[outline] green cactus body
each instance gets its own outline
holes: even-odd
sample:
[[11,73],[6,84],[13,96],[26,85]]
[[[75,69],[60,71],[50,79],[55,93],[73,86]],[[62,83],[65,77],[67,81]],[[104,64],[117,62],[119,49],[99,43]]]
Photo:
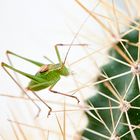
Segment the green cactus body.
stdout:
[[[119,108],[109,109],[105,109],[101,110],[97,109],[97,113],[95,110],[90,110],[90,113],[86,112],[86,113],[88,120],[88,124],[82,135],[83,136],[82,140],[104,140],[108,139],[113,140],[130,140],[134,139],[132,135],[134,134],[136,139],[140,140],[140,129],[132,126],[138,126],[140,123],[140,109],[138,109],[140,106],[140,97],[139,97],[129,104],[132,106],[139,107],[136,109],[130,107],[126,112],[124,112]],[[107,81],[103,83],[96,85],[97,90],[107,96],[120,102],[109,89],[108,86],[115,91],[115,87],[118,92],[120,97],[123,98],[124,94],[125,94],[127,89],[128,91],[125,97],[125,99],[128,103],[137,96],[140,95],[137,76],[133,75],[135,74],[131,72],[129,74],[110,80],[112,81]],[[120,63],[113,60],[110,60],[107,64],[101,67],[101,71],[108,77],[110,77],[123,73],[130,71],[131,71],[131,67],[128,66]],[[114,107],[119,106],[119,104],[105,97],[98,93],[96,93],[95,96],[90,97],[86,102],[91,106],[95,108],[108,107]],[[133,30],[133,31],[123,37],[122,39],[128,40],[129,43],[123,42],[123,43],[135,62],[137,61],[138,51],[138,47],[136,46],[130,45],[130,43],[138,43],[138,39],[139,33],[137,30]],[[117,59],[127,63],[125,59],[112,47],[109,51],[109,55]],[[130,58],[124,49],[120,42],[118,43],[117,44],[118,48],[122,50],[124,54]],[[98,76],[97,81],[99,81],[106,78],[99,76]],[[131,128],[128,125],[127,114],[130,121],[131,127]],[[131,134],[129,129],[134,129],[132,133]],[[114,88],[111,84],[111,82],[114,86]],[[131,87],[128,89],[129,86]],[[117,123],[118,122],[118,125],[116,125]],[[133,26],[135,26],[134,23]],[[120,121],[117,120],[119,120],[120,117]],[[114,139],[113,137],[114,134]]]

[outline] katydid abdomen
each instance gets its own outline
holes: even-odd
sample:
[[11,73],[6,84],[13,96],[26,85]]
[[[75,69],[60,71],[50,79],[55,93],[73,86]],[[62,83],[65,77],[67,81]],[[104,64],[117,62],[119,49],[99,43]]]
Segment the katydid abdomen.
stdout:
[[39,72],[34,75],[39,79],[40,79],[39,81],[31,80],[28,85],[27,88],[29,90],[34,91],[38,91],[49,87],[55,84],[55,82],[56,84],[59,79],[60,81],[60,74],[55,70],[53,71],[41,72],[41,73]]

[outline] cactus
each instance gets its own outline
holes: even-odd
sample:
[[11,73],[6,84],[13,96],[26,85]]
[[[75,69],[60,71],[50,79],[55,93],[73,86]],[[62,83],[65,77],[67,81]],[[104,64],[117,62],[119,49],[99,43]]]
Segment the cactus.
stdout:
[[[82,140],[140,140],[140,131],[139,127],[140,121],[140,80],[139,76],[140,72],[140,61],[139,38],[140,40],[139,31],[139,19],[136,19],[130,22],[128,29],[124,32],[120,33],[120,39],[117,40],[108,51],[108,55],[111,59],[109,60],[107,64],[103,65],[100,70],[102,74],[98,76],[96,81],[93,84],[96,89],[96,93],[91,97],[86,100],[86,102],[90,108],[89,110],[85,112],[88,119],[88,123],[82,134]],[[95,15],[77,0],[77,3],[93,18],[108,32],[116,38],[116,37]]]
[[[139,39],[139,33],[136,29],[122,37],[123,42],[118,42],[113,44],[111,49],[109,50],[108,55],[120,61],[111,60],[105,65],[100,69],[104,76],[98,76],[97,81],[100,83],[95,86],[98,91],[95,95],[91,97],[86,101],[88,105],[94,108],[86,113],[88,120],[88,124],[83,132],[82,136],[83,136],[82,140],[107,140],[105,139],[114,140],[140,140],[140,131],[139,127],[140,121],[140,92],[139,93],[140,87],[139,76],[140,70],[140,66],[138,54],[138,48],[137,44]],[[117,75],[122,75],[120,74],[125,74],[116,78],[111,78]],[[129,23],[134,27],[139,27],[135,24]],[[130,65],[124,65],[128,63]],[[131,60],[130,55],[132,58]],[[124,63],[119,62],[125,62]],[[100,82],[99,81],[104,81]]]
[[[100,67],[100,71],[102,74],[98,76],[95,82],[91,84],[93,88],[97,90],[95,91],[91,97],[85,100],[85,102],[88,107],[85,112],[88,122],[87,126],[83,129],[80,135],[75,135],[75,132],[79,131],[79,127],[84,119],[79,119],[79,112],[76,112],[78,110],[66,109],[70,106],[75,107],[75,105],[62,103],[60,101],[54,102],[50,101],[44,97],[43,100],[50,103],[56,103],[56,107],[53,112],[57,112],[54,118],[43,118],[46,114],[45,109],[42,109],[43,113],[38,120],[34,120],[34,108],[28,104],[25,104],[29,110],[29,114],[30,120],[33,124],[29,123],[26,120],[25,115],[26,111],[24,111],[20,108],[21,113],[18,115],[14,114],[14,111],[10,108],[11,119],[7,119],[12,129],[11,131],[6,131],[7,135],[10,132],[14,133],[18,140],[22,138],[24,139],[60,139],[67,140],[71,139],[92,140],[140,140],[140,100],[140,92],[139,94],[140,86],[140,81],[139,77],[140,71],[140,55],[139,44],[140,40],[139,29],[139,18],[132,20],[128,17],[128,21],[132,21],[129,24],[127,29],[118,36],[120,36],[119,40],[114,33],[97,17],[99,16],[104,17],[104,15],[100,14],[95,15],[85,7],[77,0],[75,0],[83,9],[103,27],[102,29],[106,31],[113,39],[117,40],[111,47],[108,51],[109,60],[107,63]],[[74,116],[72,121],[71,116],[67,119],[66,117],[72,114],[66,114],[66,111],[75,111],[76,116],[80,121],[80,125],[73,125]],[[0,96],[5,96],[15,100],[16,99],[29,100],[24,97],[19,97],[11,95],[2,95]],[[74,39],[78,36],[85,22],[83,22],[78,31]],[[100,4],[107,5],[106,1],[99,0]],[[80,106],[78,105],[80,111],[83,111],[83,107],[80,102]],[[19,112],[17,104],[16,105],[15,110]],[[54,127],[55,119],[58,127]],[[83,58],[89,57],[89,55],[86,56],[76,62],[83,60]],[[73,132],[68,128],[75,128]],[[78,91],[83,88],[78,88],[74,91]],[[60,109],[62,104],[62,114]],[[55,134],[58,138],[53,138]],[[81,81],[83,87],[86,87],[86,83],[84,86]],[[36,102],[40,101],[33,98]],[[129,3],[134,4],[131,0]],[[37,138],[35,134],[39,134]],[[117,9],[114,5],[114,10]],[[10,138],[12,136],[6,135]],[[92,75],[95,75],[94,71]],[[107,10],[110,11],[109,7]],[[40,133],[35,133],[38,131]],[[128,5],[128,9],[130,8]],[[0,136],[2,138],[1,133]],[[138,4],[134,5],[137,6]],[[69,125],[72,124],[72,126]]]

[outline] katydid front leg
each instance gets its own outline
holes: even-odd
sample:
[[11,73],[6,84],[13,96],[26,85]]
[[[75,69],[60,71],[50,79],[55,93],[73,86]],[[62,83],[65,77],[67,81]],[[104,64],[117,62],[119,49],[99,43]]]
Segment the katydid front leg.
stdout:
[[[57,44],[53,47],[55,47],[56,54],[59,62],[59,65],[60,63],[62,68],[63,66],[64,65],[67,58],[69,52],[71,48],[71,46],[87,46],[89,44]],[[65,57],[64,62],[62,62],[62,60],[60,56],[59,49],[58,51],[58,46],[69,46],[68,50]]]
[[70,97],[76,99],[79,104],[80,101],[76,96],[70,95],[60,92],[53,90],[53,88],[55,85],[56,84],[52,85],[49,89],[49,91],[55,94],[57,94]]
[[[59,75],[58,78],[56,75],[55,79],[56,77],[55,81],[52,81],[54,82],[53,85],[51,80],[50,84],[52,85],[48,88],[50,92],[61,95],[70,97],[76,99],[78,103],[80,102],[78,98],[76,96],[70,95],[60,92],[53,90],[53,88],[60,79]],[[30,87],[30,89],[32,92],[34,88],[35,90],[37,88],[45,85],[49,83],[47,82],[43,82],[45,83],[41,83],[34,86]],[[50,107],[49,109],[51,110]],[[43,101],[43,103],[44,103],[44,102]],[[47,106],[48,106],[48,105],[47,104]]]

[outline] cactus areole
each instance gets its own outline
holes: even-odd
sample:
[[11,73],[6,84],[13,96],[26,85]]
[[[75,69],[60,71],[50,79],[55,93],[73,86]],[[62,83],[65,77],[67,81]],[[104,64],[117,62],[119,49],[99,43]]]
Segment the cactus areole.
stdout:
[[[108,77],[112,77],[121,74],[127,73],[125,76],[125,74],[121,76],[96,85],[96,88],[99,92],[85,101],[87,104],[92,106],[96,110],[90,110],[90,113],[86,112],[88,120],[87,128],[83,131],[82,136],[83,136],[82,140],[85,138],[89,140],[108,140],[106,139],[113,140],[140,140],[140,131],[139,127],[140,123],[140,77],[139,79],[140,70],[139,51],[138,46],[139,34],[138,30],[135,29],[122,37],[122,42],[118,42],[114,45],[118,47],[116,49],[112,46],[107,54],[124,63],[119,63],[119,62],[111,59],[108,63],[100,68],[102,73]],[[106,78],[98,75],[97,81],[101,80]],[[105,108],[105,107],[110,109],[96,109],[97,108]],[[131,26],[136,26],[135,24],[131,24]],[[122,56],[119,52],[123,52]],[[114,100],[117,101],[118,102],[114,102]],[[98,93],[102,93],[102,95],[100,94]]]

